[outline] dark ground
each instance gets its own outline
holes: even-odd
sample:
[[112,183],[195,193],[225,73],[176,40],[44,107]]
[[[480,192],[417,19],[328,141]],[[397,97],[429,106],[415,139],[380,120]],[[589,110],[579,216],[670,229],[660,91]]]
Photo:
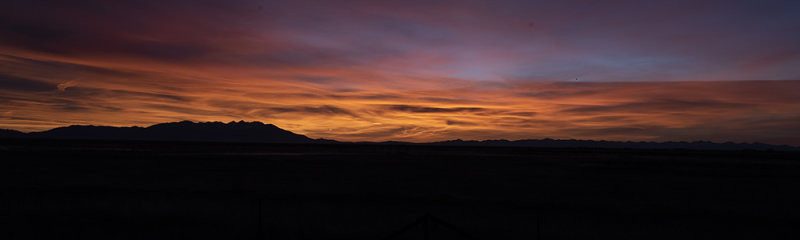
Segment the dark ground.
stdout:
[[[554,149],[483,147],[445,147],[389,145],[310,145],[69,141],[1,140],[0,145],[0,239],[385,239],[428,213],[440,222],[428,220],[429,239],[459,239],[458,229],[476,239],[796,239],[800,233],[800,153],[771,151],[627,150],[615,149]],[[424,239],[425,223],[397,235],[392,239]]]

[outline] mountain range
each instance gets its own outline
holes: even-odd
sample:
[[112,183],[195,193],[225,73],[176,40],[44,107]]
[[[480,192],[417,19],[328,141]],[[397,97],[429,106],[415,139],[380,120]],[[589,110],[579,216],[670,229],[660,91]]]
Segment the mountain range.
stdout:
[[0,130],[0,138],[61,139],[90,140],[127,140],[150,141],[191,141],[214,142],[248,142],[271,143],[311,143],[324,140],[316,140],[284,130],[273,125],[259,122],[246,122],[242,121],[225,123],[219,122],[200,122],[182,121],[180,122],[161,123],[146,127],[120,127],[76,125],[65,127],[60,127],[40,132],[24,133],[12,130]]
[[[120,127],[81,125],[54,128],[46,131],[25,133],[16,130],[0,129],[0,139],[62,139],[85,140],[122,140],[145,141],[179,141],[202,142],[232,142],[255,143],[333,143],[346,144],[351,142],[342,142],[325,139],[314,139],[282,129],[274,125],[260,122],[200,122],[183,121],[157,124],[147,127]],[[370,144],[393,144],[447,146],[522,147],[559,148],[619,148],[642,149],[691,149],[714,150],[767,150],[800,151],[800,147],[784,145],[774,145],[759,143],[735,143],[731,142],[717,143],[707,141],[679,142],[638,142],[579,140],[531,139],[510,141],[504,140],[466,141],[458,139],[447,141],[424,143],[396,142],[359,142]]]

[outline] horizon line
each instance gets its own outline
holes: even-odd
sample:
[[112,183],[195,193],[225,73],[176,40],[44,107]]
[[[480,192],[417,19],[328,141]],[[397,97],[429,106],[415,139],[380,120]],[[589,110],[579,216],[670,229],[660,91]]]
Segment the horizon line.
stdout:
[[766,145],[784,147],[800,148],[800,145],[780,144],[773,144],[754,141],[749,142],[743,141],[717,141],[697,139],[695,140],[668,140],[664,141],[644,140],[617,140],[595,139],[563,138],[557,138],[545,137],[541,138],[497,139],[464,139],[460,138],[437,141],[418,142],[412,141],[387,140],[381,141],[343,141],[334,139],[318,138],[314,138],[287,130],[271,123],[266,123],[259,121],[247,121],[243,120],[235,121],[203,121],[181,120],[182,121],[156,123],[146,126],[137,126],[139,125],[127,126],[99,125],[88,124],[88,125],[75,124],[51,128],[46,130],[38,131],[31,131],[27,132],[9,128],[0,127],[0,130],[7,130],[19,132],[24,134],[39,133],[61,128],[74,127],[100,127],[123,128],[140,128],[145,129],[156,125],[174,123],[190,123],[194,124],[213,123],[220,123],[225,125],[239,123],[258,123],[267,126],[271,125],[282,130],[306,137],[313,140],[327,140],[342,143],[399,143],[422,144],[430,144],[452,142],[457,141],[483,143],[494,141],[505,141],[509,142],[526,141],[573,141],[596,142],[625,143],[653,143],[657,144],[672,143],[700,143],[723,144],[752,145]]

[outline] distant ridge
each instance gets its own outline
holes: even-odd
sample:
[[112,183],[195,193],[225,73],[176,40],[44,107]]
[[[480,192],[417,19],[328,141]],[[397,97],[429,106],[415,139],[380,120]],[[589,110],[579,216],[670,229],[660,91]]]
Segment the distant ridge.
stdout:
[[183,121],[157,124],[147,127],[120,127],[76,125],[56,128],[40,132],[24,133],[12,130],[0,130],[0,138],[64,139],[91,140],[130,140],[153,141],[192,141],[215,142],[250,142],[273,143],[311,143],[319,141],[324,142],[325,140],[314,140],[307,137],[284,130],[273,125],[259,122],[246,122],[242,121],[225,123],[219,122],[200,122]]
[[4,129],[0,129],[0,138],[17,138],[26,136],[26,134],[15,130]]
[[[88,140],[126,140],[149,141],[179,141],[214,142],[283,143],[331,143],[354,144],[350,142],[339,142],[334,140],[320,139],[312,139],[300,134],[296,134],[273,125],[260,122],[200,122],[182,121],[156,124],[148,127],[119,127],[79,125],[55,128],[47,131],[26,133],[13,130],[0,129],[0,139],[65,139]],[[554,148],[598,148],[621,149],[686,149],[709,150],[761,150],[800,151],[800,147],[784,145],[773,145],[761,143],[735,143],[731,142],[717,143],[706,141],[678,142],[648,142],[576,140],[534,139],[510,141],[506,140],[487,140],[481,141],[456,139],[448,141],[425,143],[415,143],[391,141],[385,142],[358,142],[354,143],[396,145],[453,146],[519,147]]]
[[506,140],[465,141],[458,139],[456,140],[428,143],[428,145],[453,146],[494,146],[517,147],[567,148],[606,148],[621,149],[625,148],[632,149],[686,149],[709,150],[768,150],[791,151],[800,151],[800,147],[796,147],[787,145],[775,145],[760,143],[735,143],[731,142],[717,143],[706,141],[694,141],[690,142],[682,141],[654,142],[612,141],[576,140],[572,139],[568,140],[542,139],[535,140],[531,139],[511,141]]

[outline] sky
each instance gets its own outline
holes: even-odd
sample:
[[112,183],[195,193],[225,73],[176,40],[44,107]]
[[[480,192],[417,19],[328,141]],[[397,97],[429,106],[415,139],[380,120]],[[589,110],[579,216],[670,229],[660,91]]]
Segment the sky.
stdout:
[[800,1],[408,1],[253,1],[245,0],[211,1],[198,0],[158,1],[70,1],[6,0],[0,10],[0,128],[35,131],[71,125],[148,126],[156,123],[180,121],[262,121],[309,137],[351,141],[402,141],[423,142],[456,139],[580,139],[632,141],[711,141],[755,142],[800,145]]

